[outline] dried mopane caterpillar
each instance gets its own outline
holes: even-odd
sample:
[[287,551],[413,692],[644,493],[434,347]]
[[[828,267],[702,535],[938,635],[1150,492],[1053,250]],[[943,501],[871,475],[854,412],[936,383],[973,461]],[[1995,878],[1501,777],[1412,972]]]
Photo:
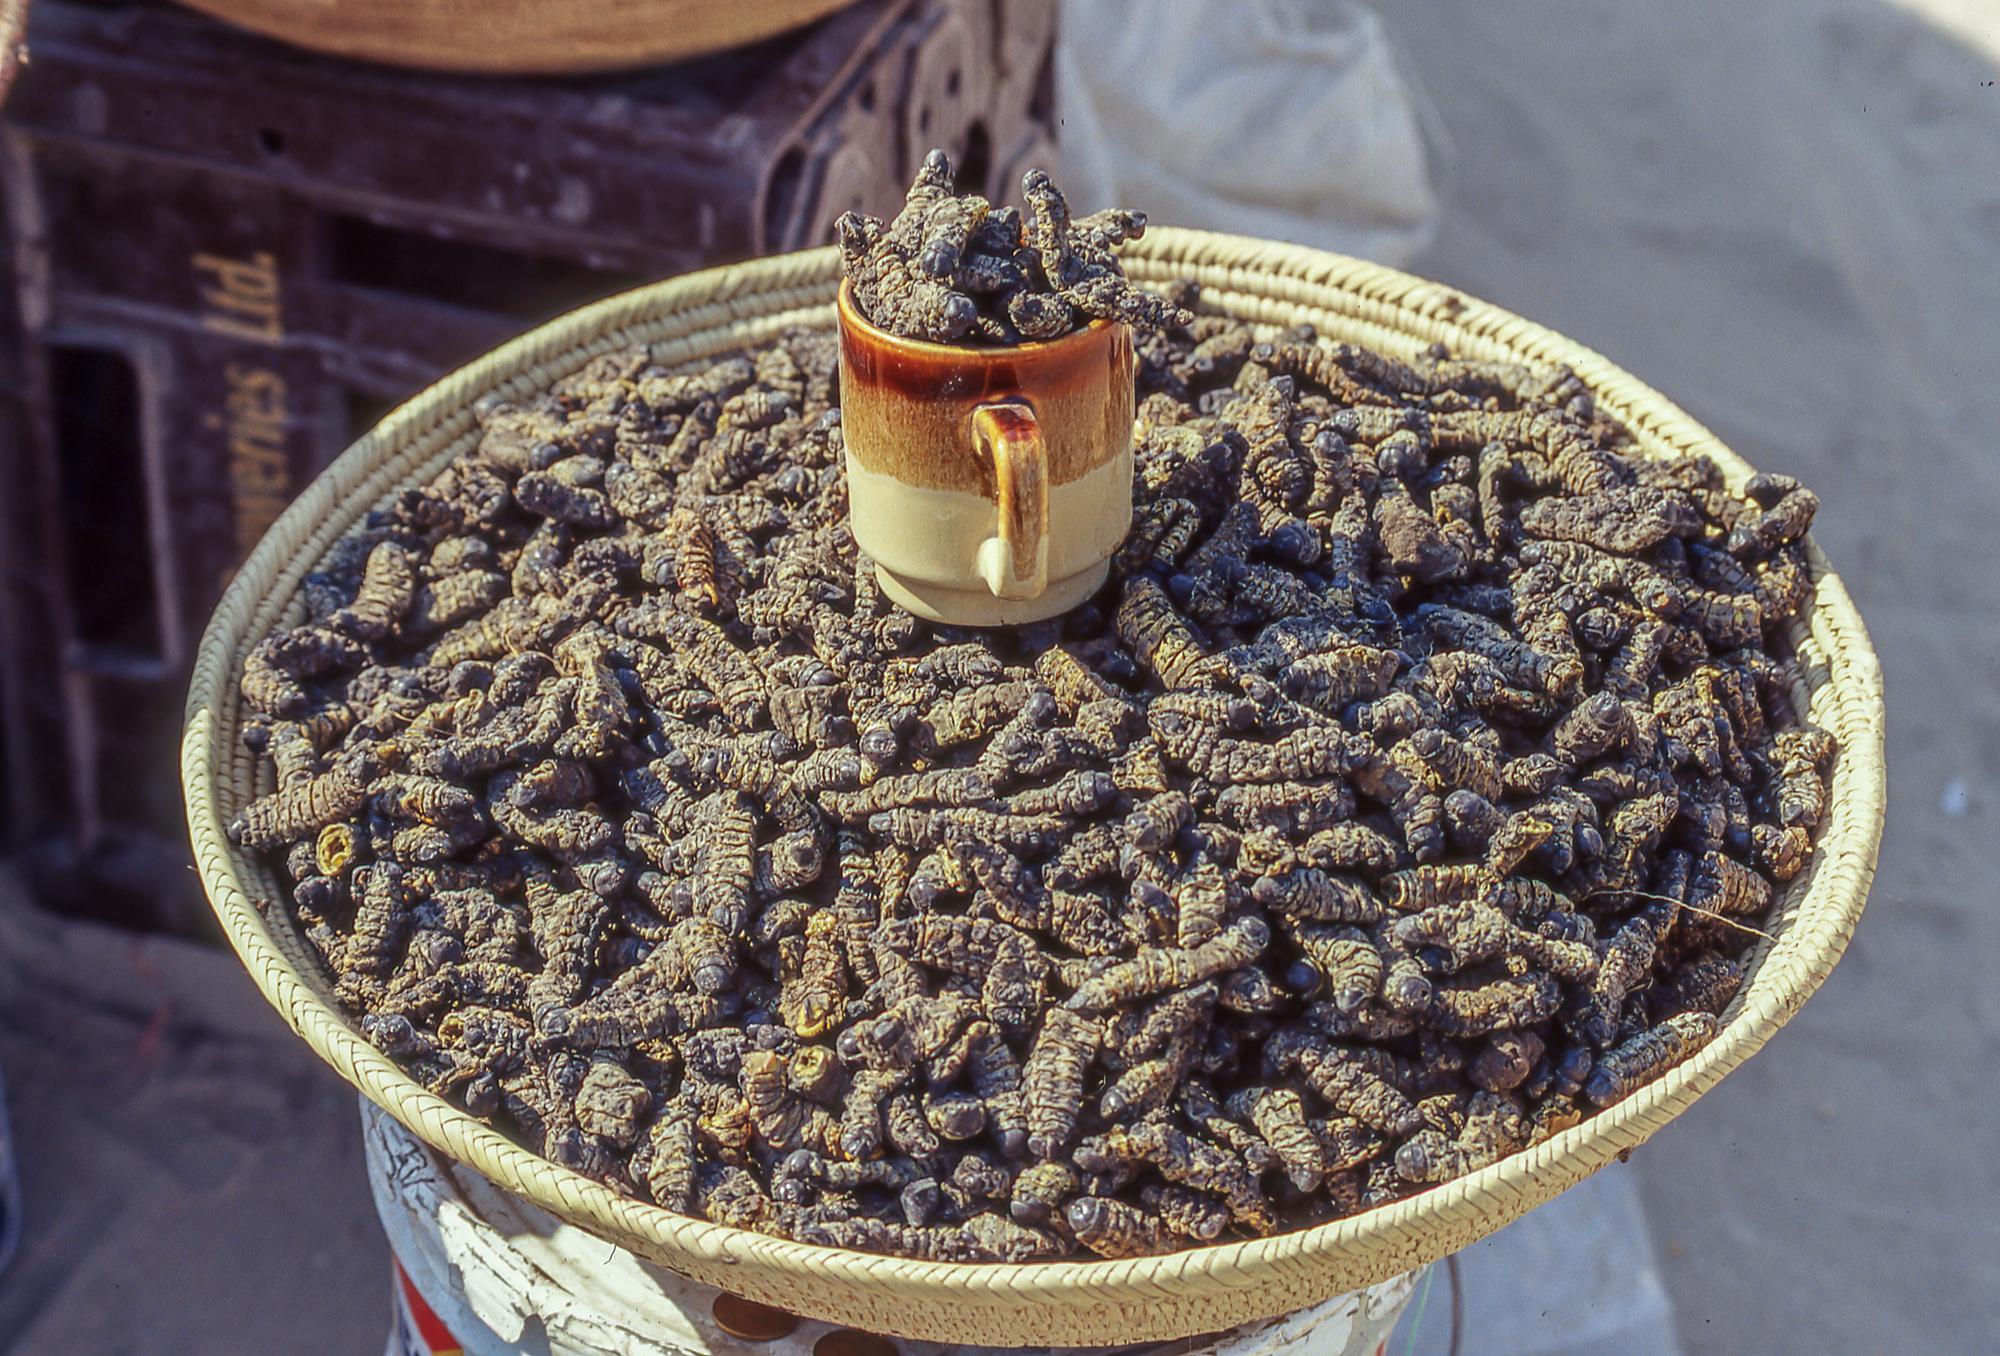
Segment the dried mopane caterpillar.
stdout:
[[845,1007],[846,975],[839,940],[839,918],[830,912],[813,913],[806,926],[804,942],[796,970],[783,976],[778,1008],[781,1019],[801,1038],[815,1037],[837,1025]]
[[249,848],[268,849],[292,839],[313,836],[329,824],[353,818],[371,798],[371,779],[395,757],[394,749],[363,745],[319,775],[283,788],[249,805],[227,826],[231,840]]
[[[1115,1060],[1116,1072],[1098,1100],[1098,1113],[1107,1123],[1141,1118],[1160,1108],[1188,1076],[1205,1040],[1204,1025],[1221,992],[1219,984],[1204,983],[1167,995],[1153,1005],[1137,1028],[1121,1044]],[[1115,1063],[1107,1054],[1106,1065]]]
[[1302,958],[1286,976],[1292,988],[1304,992],[1322,989],[1335,1006],[1346,1013],[1356,1011],[1382,991],[1386,965],[1382,948],[1363,930],[1351,926],[1303,921],[1289,921],[1286,930]]
[[[1385,1064],[1352,1047],[1322,1047],[1310,1043],[1278,1059],[1277,1072],[1296,1067],[1320,1098],[1336,1112],[1353,1118],[1375,1130],[1399,1136],[1411,1135],[1423,1124],[1414,1101],[1385,1076]],[[1271,1063],[1269,1046],[1266,1063]]]
[[356,911],[345,955],[346,969],[366,974],[383,974],[392,966],[408,928],[413,904],[400,866],[391,861],[356,869],[354,890]]
[[1692,1050],[1745,981],[1744,933],[1810,861],[1838,749],[1801,721],[1784,620],[1811,602],[1807,493],[1774,476],[1735,494],[1700,457],[1656,458],[1592,408],[1574,378],[1428,358],[1399,363],[1292,331],[1264,347],[1234,318],[1186,315],[1199,289],[1178,285],[1154,316],[1107,269],[1139,221],[1117,212],[1076,221],[1040,183],[1026,215],[952,195],[948,166],[930,163],[896,222],[842,227],[862,297],[986,343],[1063,334],[1099,306],[1140,321],[1134,529],[1102,593],[1058,620],[1006,632],[922,623],[889,602],[849,531],[832,336],[801,332],[673,370],[640,353],[606,355],[537,396],[482,406],[479,448],[385,508],[314,564],[301,625],[263,640],[244,663],[245,748],[272,763],[271,794],[240,808],[238,838],[285,869],[299,925],[369,1035],[420,1080],[559,1162],[669,1206],[792,1237],[970,1261],[1174,1248],[1352,1213],[1430,1186],[1561,1130]]
[[1385,696],[1403,659],[1397,652],[1353,644],[1304,657],[1285,667],[1281,685],[1287,695],[1334,715],[1353,702]]
[[621,634],[665,642],[693,678],[713,693],[733,728],[744,731],[753,728],[764,713],[767,700],[766,686],[757,667],[720,626],[702,619],[651,602],[624,614],[619,620]]
[[329,624],[363,641],[380,640],[391,634],[412,606],[417,586],[416,564],[409,551],[395,541],[383,541],[370,552],[359,585],[352,601],[328,618]]
[[1075,1128],[1083,1099],[1084,1077],[1101,1041],[1101,1021],[1064,1007],[1052,1010],[1044,1021],[1023,1070],[1023,1093],[1029,1134],[1028,1147],[1037,1158],[1052,1159],[1064,1148]]
[[1268,1229],[1274,1218],[1270,1202],[1259,1186],[1256,1175],[1234,1154],[1196,1136],[1189,1135],[1166,1121],[1155,1119],[1127,1127],[1115,1127],[1079,1145],[1075,1157],[1078,1166],[1092,1173],[1105,1173],[1132,1166],[1149,1166],[1168,1182],[1215,1196],[1228,1208],[1234,1220],[1252,1229]]
[[1129,582],[1116,615],[1118,637],[1140,663],[1152,669],[1169,689],[1213,685],[1222,672],[1222,666],[1205,648],[1158,583],[1143,575]]
[[1327,923],[1365,924],[1378,921],[1387,913],[1383,898],[1365,883],[1314,867],[1300,867],[1280,875],[1263,877],[1252,887],[1251,894],[1258,904],[1288,920]]
[[309,699],[303,683],[337,671],[355,668],[364,662],[367,653],[356,640],[331,627],[310,625],[273,636],[255,647],[246,658],[238,685],[246,702],[257,711],[289,719],[305,714]]
[[1716,1016],[1701,1010],[1681,1011],[1600,1055],[1583,1087],[1584,1094],[1597,1106],[1611,1105],[1695,1053],[1715,1035],[1719,1025]]
[[1142,214],[1112,210],[1072,222],[1066,201],[1045,172],[1031,169],[1023,176],[1022,189],[1028,220],[1023,234],[1041,273],[1059,298],[1086,315],[1119,320],[1135,326],[1153,328],[1190,322],[1192,315],[1163,298],[1136,288],[1125,278],[1112,253],[1116,246],[1143,234],[1145,219]]
[[1795,827],[1811,830],[1818,827],[1827,812],[1828,787],[1824,772],[1834,755],[1835,747],[1830,735],[1814,727],[1802,726],[1776,734],[1771,761],[1775,771],[1774,801],[1779,827],[1787,829]]
[[1738,521],[1731,529],[1724,545],[1725,549],[1740,559],[1752,559],[1769,555],[1780,547],[1797,541],[1805,535],[1819,507],[1818,498],[1812,491],[1790,477],[1760,473],[1745,485],[1745,494],[1764,511]]
[[1463,901],[1397,919],[1387,932],[1396,946],[1411,950],[1426,948],[1441,958],[1438,968],[1454,973],[1497,958],[1513,965],[1546,969],[1568,982],[1587,983],[1595,978],[1599,963],[1596,953],[1588,946],[1558,938],[1548,938],[1514,924],[1497,908],[1482,901]]
[[1532,1134],[1531,1126],[1519,1107],[1503,1095],[1482,1091],[1473,1095],[1462,1126],[1450,1137],[1435,1127],[1419,1131],[1398,1148],[1393,1161],[1397,1172],[1412,1182],[1431,1183],[1469,1174],[1527,1146]]
[[629,1150],[637,1139],[652,1102],[652,1092],[617,1060],[600,1057],[593,1061],[574,1098],[574,1107],[579,1129],[609,1141],[620,1148]]
[[1107,1259],[1171,1252],[1183,1245],[1160,1216],[1140,1206],[1101,1196],[1079,1196],[1068,1203],[1064,1210],[1064,1216],[1077,1241]]
[[1041,858],[1053,852],[1070,826],[1062,819],[1051,816],[1021,816],[975,808],[903,807],[870,816],[867,827],[877,838],[916,852],[927,852],[949,843],[984,842],[1025,857]]
[[1250,1087],[1233,1094],[1226,1107],[1233,1116],[1253,1126],[1279,1158],[1292,1185],[1303,1194],[1315,1191],[1329,1170],[1325,1145],[1308,1119],[1307,1109],[1300,1095],[1291,1089],[1274,1087]]
[[1211,977],[1246,966],[1262,954],[1270,939],[1270,928],[1260,919],[1247,917],[1236,921],[1211,940],[1190,948],[1161,948],[1144,951],[1129,961],[1116,963],[1077,987],[1068,1001],[1068,1006],[1085,1012],[1123,1005],[1171,989],[1179,989]]
[[1543,1039],[1531,1030],[1503,1030],[1493,1034],[1467,1067],[1468,1079],[1482,1090],[1499,1093],[1513,1090],[1528,1080],[1545,1050]]
[[916,806],[966,807],[980,805],[996,796],[993,780],[976,768],[945,768],[928,772],[882,777],[865,787],[849,792],[822,793],[817,799],[821,807],[848,824],[863,824],[872,816],[892,809]]
[[1165,1227],[1182,1238],[1196,1242],[1210,1242],[1219,1238],[1230,1225],[1231,1217],[1227,1207],[1213,1198],[1188,1188],[1166,1184],[1150,1184],[1140,1188],[1140,1202],[1145,1208],[1154,1212]]
[[1013,209],[995,210],[978,195],[952,196],[953,166],[942,150],[931,150],[920,167],[901,211],[888,223],[851,211],[835,223],[844,274],[868,319],[893,333],[939,342],[972,341],[1003,344],[1054,339],[1096,315],[1148,326],[1188,321],[1188,313],[1129,284],[1113,254],[1117,246],[1144,233],[1143,214],[1110,210],[1073,222],[1061,194],[1041,171],[1029,171],[1022,184],[1030,225]]

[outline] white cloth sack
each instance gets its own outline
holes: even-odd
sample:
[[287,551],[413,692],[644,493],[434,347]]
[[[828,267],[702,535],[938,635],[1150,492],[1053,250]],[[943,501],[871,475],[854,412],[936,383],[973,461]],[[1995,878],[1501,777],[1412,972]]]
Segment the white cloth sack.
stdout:
[[1383,24],[1370,9],[1347,0],[1064,0],[1060,13],[1057,59],[1058,136],[1066,184],[1078,213],[1114,205],[1144,210],[1158,222],[1261,236],[1353,254],[1393,265],[1407,260],[1430,239],[1440,210],[1430,177],[1431,152],[1443,146],[1441,129],[1397,58]]
[[[729,1336],[714,1323],[711,1306],[720,1292],[674,1275],[503,1192],[480,1175],[435,1153],[366,1099],[360,1101],[371,1187],[391,1247],[409,1279],[467,1356],[748,1356],[812,1356],[832,1326],[808,1320],[787,1336],[753,1347]],[[1380,1351],[1421,1276],[1413,1271],[1267,1323],[1253,1323],[1226,1333],[1143,1349],[1183,1356],[1369,1356]],[[902,1340],[894,1344],[900,1356],[1011,1356],[1019,1350]],[[429,1352],[399,1310],[387,1356]],[[1139,1348],[1114,1348],[1109,1356],[1142,1356]],[[1031,1348],[1020,1356],[1062,1356],[1046,1348]]]

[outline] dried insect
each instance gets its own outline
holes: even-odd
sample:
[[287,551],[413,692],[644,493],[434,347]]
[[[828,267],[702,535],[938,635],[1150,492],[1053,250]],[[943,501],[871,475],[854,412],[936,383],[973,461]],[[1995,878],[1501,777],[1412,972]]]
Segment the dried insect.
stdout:
[[1418,607],[1417,614],[1437,642],[1463,649],[1492,662],[1507,680],[1561,699],[1572,693],[1583,677],[1582,663],[1573,657],[1547,653],[1514,636],[1498,622],[1471,612],[1429,603]]
[[1390,755],[1394,759],[1400,750],[1408,748],[1414,764],[1412,775],[1423,781],[1434,794],[1443,795],[1458,789],[1470,790],[1491,800],[1504,796],[1497,757],[1479,746],[1457,738],[1445,730],[1433,727],[1416,731]]
[[1598,971],[1570,1026],[1573,1035],[1601,1049],[1611,1044],[1615,1036],[1617,1020],[1628,994],[1641,985],[1657,953],[1658,931],[1652,918],[1642,914],[1623,924],[1601,948]]
[[1695,1053],[1712,1038],[1720,1026],[1715,1016],[1702,1010],[1683,1011],[1600,1055],[1583,1088],[1585,1095],[1598,1106],[1611,1105]]
[[1517,1105],[1503,1096],[1483,1091],[1474,1094],[1463,1124],[1452,1137],[1434,1128],[1419,1131],[1398,1148],[1393,1161],[1397,1172],[1408,1180],[1425,1184],[1471,1173],[1527,1146],[1533,1131]]
[[868,830],[879,838],[913,851],[927,852],[946,844],[986,842],[1025,858],[1042,858],[1055,850],[1068,827],[1064,820],[1049,816],[1020,816],[970,808],[903,807],[870,816]]
[[1084,314],[1120,320],[1137,327],[1157,328],[1189,321],[1192,315],[1159,297],[1139,290],[1126,280],[1109,252],[1112,247],[1143,232],[1144,216],[1129,212],[1114,218],[1100,214],[1086,223],[1072,222],[1065,199],[1043,170],[1029,170],[1020,186],[1027,214],[1023,240],[1034,249],[1040,269],[1059,298]]
[[1325,1146],[1309,1122],[1304,1104],[1298,1093],[1286,1088],[1252,1087],[1233,1094],[1226,1106],[1230,1114],[1255,1126],[1259,1135],[1281,1159],[1288,1178],[1296,1189],[1309,1194],[1317,1188],[1328,1171]]
[[1769,907],[1773,892],[1769,883],[1754,868],[1718,851],[1707,851],[1697,860],[1689,886],[1687,905],[1697,910],[1726,915],[1758,914]]
[[347,969],[367,974],[383,974],[391,967],[409,925],[413,901],[406,886],[401,867],[392,861],[356,869],[354,887],[356,913],[345,956]]
[[847,824],[861,824],[874,815],[888,810],[916,806],[961,807],[979,805],[995,796],[993,781],[984,773],[974,768],[945,768],[931,771],[881,778],[856,791],[823,794],[817,798],[821,806]]
[[1247,965],[1263,952],[1269,941],[1269,929],[1259,918],[1240,918],[1213,939],[1191,948],[1161,948],[1144,952],[1131,960],[1116,964],[1077,987],[1068,1001],[1068,1007],[1084,1011],[1101,1010],[1171,989],[1182,988],[1202,980]]
[[1442,984],[1435,986],[1423,1017],[1432,1029],[1457,1038],[1485,1035],[1498,1030],[1528,1027],[1553,1017],[1561,1006],[1563,993],[1560,985],[1550,973],[1538,971],[1516,978],[1498,979],[1476,984]]
[[379,640],[391,634],[411,607],[417,586],[416,564],[409,551],[395,541],[383,541],[370,552],[359,585],[352,601],[328,618],[329,624],[363,641]]
[[709,798],[695,814],[700,839],[692,885],[692,901],[696,914],[727,934],[740,933],[747,924],[752,889],[756,874],[756,807],[742,792],[722,791]]
[[[1170,790],[1150,797],[1135,807],[1124,821],[1123,832],[1125,843],[1143,852],[1154,853],[1166,850],[1194,821],[1193,803],[1184,793]],[[1107,834],[1104,841],[1115,853],[1115,844]],[[1075,842],[1079,845],[1094,841],[1080,836]],[[1066,849],[1064,856],[1068,861],[1072,854]],[[1116,869],[1114,859],[1108,869]],[[1081,875],[1079,879],[1090,879],[1090,875]]]
[[1121,1066],[1100,1097],[1098,1111],[1107,1123],[1143,1117],[1160,1108],[1188,1076],[1205,1039],[1204,1027],[1221,991],[1216,984],[1201,984],[1163,998],[1147,1013],[1137,1031],[1124,1041],[1115,1062]]
[[[1398,1136],[1411,1135],[1422,1124],[1415,1103],[1380,1073],[1362,1053],[1351,1047],[1307,1046],[1297,1051],[1295,1065],[1317,1094],[1339,1113],[1349,1116],[1374,1129]],[[1277,1071],[1284,1071],[1287,1061],[1281,1057]],[[1272,1053],[1267,1045],[1267,1063]]]
[[504,777],[494,779],[499,793],[490,798],[486,807],[494,823],[516,839],[540,849],[557,859],[572,864],[592,859],[603,853],[616,837],[616,828],[601,814],[588,808],[529,809],[518,804],[511,796],[511,780]]
[[795,1094],[789,1085],[789,1060],[776,1050],[760,1050],[744,1055],[739,1074],[741,1091],[758,1138],[774,1149],[784,1151],[829,1144],[834,1140],[835,1118],[825,1109]]
[[1230,915],[1240,903],[1240,890],[1218,863],[1204,854],[1195,857],[1172,887],[1170,905],[1173,916],[1174,941],[1185,948],[1196,947],[1216,937],[1228,923]]
[[574,1100],[578,1126],[587,1133],[596,1135],[623,1149],[630,1149],[641,1132],[641,1125],[652,1104],[652,1093],[617,1060],[601,1057],[593,1060]]
[[1365,749],[1339,727],[1313,724],[1295,729],[1275,740],[1219,739],[1197,747],[1185,764],[1193,771],[1221,785],[1282,782],[1311,782],[1343,774],[1352,776],[1358,789],[1385,802],[1401,798],[1372,749]]
[[1741,962],[1723,956],[1705,955],[1691,961],[1645,992],[1648,1014],[1655,1023],[1682,1012],[1697,1011],[1719,1015],[1734,997],[1746,976]]
[[635,1158],[636,1175],[644,1182],[648,1193],[657,1204],[680,1213],[688,1213],[695,1190],[697,1145],[694,1120],[681,1110],[664,1111],[648,1128],[646,1154],[643,1160]]
[[1303,657],[1286,668],[1281,685],[1286,694],[1333,715],[1354,701],[1371,699],[1386,695],[1403,660],[1397,652],[1353,645]]
[[1210,1242],[1220,1237],[1232,1220],[1226,1206],[1203,1194],[1184,1187],[1164,1184],[1150,1184],[1140,1188],[1141,1205],[1155,1213],[1169,1231],[1184,1238],[1200,1242]]
[[1508,1092],[1527,1081],[1545,1050],[1543,1039],[1531,1030],[1503,1030],[1493,1034],[1468,1066],[1468,1077],[1477,1087],[1490,1092]]
[[269,849],[289,840],[314,835],[326,825],[353,818],[370,799],[370,779],[392,753],[365,746],[320,775],[282,789],[245,807],[227,827],[231,840],[249,848]]
[[806,923],[805,942],[796,973],[784,976],[778,1007],[781,1019],[801,1038],[813,1038],[836,1026],[844,1012],[846,995],[846,972],[839,940],[839,918],[831,913],[814,913]]
[[655,603],[643,604],[619,618],[620,634],[665,642],[689,674],[714,694],[733,729],[751,730],[766,711],[767,693],[759,669],[715,623]]
[[1159,1215],[1115,1199],[1099,1196],[1080,1196],[1068,1202],[1063,1215],[1078,1241],[1100,1255],[1110,1259],[1174,1251],[1181,1244]]
[[1761,473],[1745,485],[1745,493],[1764,511],[1740,521],[1731,529],[1726,544],[1728,552],[1740,559],[1754,559],[1769,555],[1779,547],[1795,542],[1804,536],[1817,512],[1819,501],[1814,493],[1790,477]]
[[536,401],[483,405],[481,446],[334,547],[304,585],[304,624],[262,642],[245,663],[245,747],[272,763],[274,791],[243,810],[236,834],[285,869],[299,926],[369,1036],[423,1082],[556,1160],[676,1208],[779,1234],[965,1261],[1176,1247],[1367,1209],[1549,1137],[1691,1050],[1743,982],[1742,933],[1805,866],[1830,807],[1833,741],[1801,723],[1784,619],[1810,604],[1809,495],[1774,477],[1738,496],[1701,457],[1656,458],[1595,411],[1575,378],[1427,357],[1404,363],[1293,331],[1264,344],[1238,319],[1182,315],[1196,288],[1135,302],[1110,260],[1143,223],[1119,212],[1079,220],[1038,180],[1027,216],[956,196],[935,157],[892,225],[854,217],[839,232],[857,299],[877,322],[996,344],[1061,334],[1101,311],[1173,324],[1134,333],[1141,392],[1133,523],[1114,588],[1056,621],[1001,634],[923,623],[891,603],[849,530],[832,338],[796,333],[673,373],[640,352],[601,357]]
[[1129,1127],[1116,1127],[1079,1145],[1075,1155],[1077,1165],[1092,1173],[1110,1172],[1122,1164],[1148,1164],[1168,1182],[1218,1197],[1227,1207],[1235,1221],[1252,1229],[1268,1229],[1273,1218],[1270,1203],[1258,1186],[1254,1174],[1232,1153],[1185,1133],[1165,1121],[1152,1120]]
[[277,635],[255,646],[245,660],[239,686],[245,701],[258,712],[289,719],[305,714],[309,699],[302,682],[361,665],[367,655],[360,645],[351,637],[326,626],[306,626]]
[[1118,789],[1110,773],[1092,769],[1078,769],[1065,775],[1053,784],[1018,791],[1007,797],[1004,803],[1006,813],[1017,816],[1053,815],[1068,818],[1080,818],[1093,814],[1106,805],[1116,796]]
[[1128,581],[1116,617],[1119,639],[1170,689],[1216,685],[1223,675],[1221,664],[1208,653],[1157,582],[1143,575]]
[[1824,771],[1836,752],[1833,741],[1824,731],[1810,725],[1780,732],[1775,736],[1772,760],[1776,773],[1775,805],[1779,825],[1786,828],[1797,827],[1809,830],[1818,827],[1826,814],[1828,789]]
[[1251,889],[1252,898],[1262,906],[1292,920],[1328,923],[1372,923],[1382,918],[1387,910],[1383,898],[1363,882],[1312,867],[1300,867],[1284,874],[1260,878]]
[[1058,1159],[1048,1159],[1023,1168],[1014,1178],[1009,1210],[1018,1223],[1044,1228],[1061,1218],[1064,1203],[1080,1189],[1082,1179],[1072,1166]]

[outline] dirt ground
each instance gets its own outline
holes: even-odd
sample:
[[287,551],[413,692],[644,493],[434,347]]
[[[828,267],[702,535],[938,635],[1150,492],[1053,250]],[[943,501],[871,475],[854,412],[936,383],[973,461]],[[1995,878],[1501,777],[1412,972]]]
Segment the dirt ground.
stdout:
[[[1769,1048],[1637,1155],[1632,1164],[1688,1356],[1730,1352],[1966,1352],[2000,1350],[2000,1128],[1991,1090],[2000,1080],[2000,921],[1983,836],[2000,828],[2000,540],[2000,19],[1985,0],[1685,0],[1673,6],[1578,6],[1558,0],[1411,0],[1382,6],[1443,134],[1436,172],[1449,205],[1438,236],[1412,267],[1573,335],[1659,387],[1759,466],[1805,477],[1826,500],[1816,533],[1867,617],[1887,671],[1892,809],[1875,892],[1850,954],[1826,988]],[[10,903],[0,874],[0,1044],[27,1181],[28,1246],[0,1285],[0,1355],[379,1351],[388,1260],[367,1198],[351,1096],[266,1010],[228,954],[47,924]]]
[[0,1355],[168,1356],[177,1353],[229,1356],[291,1351],[357,1356],[379,1353],[387,1332],[389,1256],[369,1198],[353,1092],[277,1019],[228,950],[126,934],[82,922],[57,924],[27,904],[13,875],[0,867],[0,1048],[24,1190],[25,1237],[21,1253],[0,1280]]
[[1807,0],[1581,7],[1560,1],[1410,0],[1383,8],[1451,141],[1439,170],[1450,201],[1439,237],[1412,267],[1568,333],[1654,384],[1758,466],[1804,477],[1825,500],[1815,533],[1856,599],[1884,661],[1891,812],[1871,904],[1842,968],[1772,1045],[1633,1158],[1687,1353],[2000,1350],[2000,1123],[1991,1092],[2000,1074],[2000,918],[1985,837],[2000,825],[2000,538],[2000,203],[2000,11],[1984,0]]

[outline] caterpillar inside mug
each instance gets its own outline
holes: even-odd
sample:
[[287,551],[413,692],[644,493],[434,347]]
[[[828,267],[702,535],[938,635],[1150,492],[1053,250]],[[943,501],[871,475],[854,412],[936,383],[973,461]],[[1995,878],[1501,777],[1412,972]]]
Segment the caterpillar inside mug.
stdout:
[[853,532],[891,598],[923,617],[956,624],[989,626],[1035,621],[1070,609],[1097,591],[1130,524],[1135,363],[1131,332],[1124,324],[1101,320],[1054,340],[1009,346],[955,346],[908,339],[885,332],[862,315],[844,283],[839,298],[842,420]]

